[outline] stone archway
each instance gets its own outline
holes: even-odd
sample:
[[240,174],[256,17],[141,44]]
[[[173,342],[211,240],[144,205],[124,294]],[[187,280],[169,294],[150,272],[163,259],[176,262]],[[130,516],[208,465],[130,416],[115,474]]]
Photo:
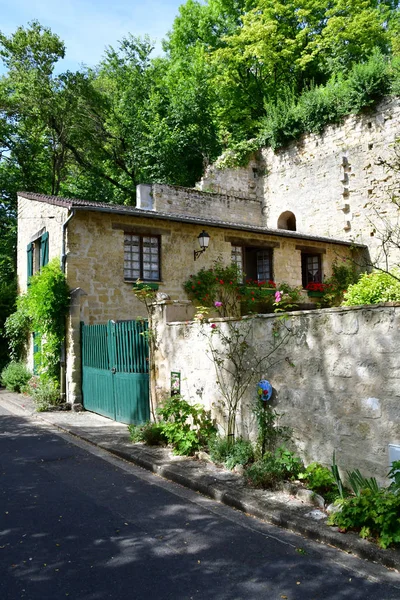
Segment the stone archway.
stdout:
[[296,231],[296,218],[294,214],[290,211],[285,211],[279,216],[277,225],[278,229],[283,229],[292,231]]

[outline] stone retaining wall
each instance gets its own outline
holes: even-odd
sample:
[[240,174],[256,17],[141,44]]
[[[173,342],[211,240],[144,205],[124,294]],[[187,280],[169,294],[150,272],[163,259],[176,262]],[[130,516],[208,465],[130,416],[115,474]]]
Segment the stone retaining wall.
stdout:
[[[400,306],[379,305],[366,307],[330,309],[292,313],[285,322],[277,315],[259,315],[251,320],[248,340],[259,357],[267,354],[270,346],[288,327],[291,335],[272,357],[274,364],[254,374],[254,383],[243,399],[238,417],[238,434],[254,437],[256,429],[249,405],[255,400],[255,385],[259,378],[268,378],[274,387],[274,405],[279,413],[284,413],[283,423],[292,427],[295,447],[307,464],[315,460],[330,465],[334,449],[341,469],[359,468],[365,476],[375,476],[383,482],[388,469],[388,444],[400,444]],[[218,407],[221,399],[209,350],[209,341],[211,334],[214,345],[218,343],[218,334],[212,332],[211,323],[200,324],[196,322],[168,322],[168,314],[172,307],[167,304],[158,310],[156,369],[158,401],[169,394],[171,370],[181,372],[181,389],[183,396],[193,402],[201,402],[215,414],[221,426],[224,422]],[[229,321],[221,319],[215,321],[216,327],[228,332]],[[249,321],[244,320],[239,325],[246,328]],[[274,338],[277,328],[281,332]]]

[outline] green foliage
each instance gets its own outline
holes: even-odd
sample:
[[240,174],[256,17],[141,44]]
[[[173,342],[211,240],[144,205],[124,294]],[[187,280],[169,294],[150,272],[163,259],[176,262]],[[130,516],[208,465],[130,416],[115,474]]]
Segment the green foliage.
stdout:
[[400,492],[400,460],[396,461],[393,461],[393,462],[389,471],[388,476],[390,478],[393,480],[389,487],[390,490],[395,492],[398,493]]
[[345,490],[343,484],[339,471],[336,461],[336,453],[334,450],[333,454],[333,458],[331,468],[332,475],[335,481],[338,491],[339,496],[340,498],[344,498],[346,494],[345,495]]
[[6,319],[4,327],[5,332],[8,342],[11,360],[18,360],[24,358],[26,349],[27,338],[29,333],[31,330],[31,319],[24,303],[18,297],[17,302],[17,311],[13,313]]
[[400,281],[396,278],[385,272],[374,272],[370,274],[365,273],[361,275],[359,281],[355,284],[349,286],[347,291],[344,295],[343,306],[353,306],[369,304],[374,304],[382,302],[396,302],[400,301]]
[[221,261],[216,261],[213,267],[208,269],[203,268],[195,275],[190,276],[188,280],[183,284],[183,288],[190,298],[194,300],[199,305],[207,307],[213,307],[215,302],[222,303],[218,310],[222,316],[238,316],[240,305],[240,301],[243,296],[243,285],[240,283],[241,275],[238,268],[235,264],[224,266]]
[[302,300],[302,286],[294,287],[285,282],[280,282],[282,283],[276,284],[276,289],[279,293],[279,297],[275,295],[274,310],[275,313],[288,311],[297,309],[298,305]]
[[292,432],[290,428],[285,426],[281,426],[278,424],[279,418],[284,415],[278,413],[270,404],[258,399],[253,403],[252,408],[253,414],[255,415],[258,428],[257,444],[258,453],[264,457],[265,451],[274,452],[279,442],[289,441]]
[[34,376],[30,378],[23,391],[30,395],[34,401],[38,412],[44,412],[61,405],[59,382],[54,378],[51,377],[43,373],[39,376]]
[[160,424],[162,428],[163,433],[174,449],[174,453],[182,455],[190,455],[206,445],[209,439],[216,431],[209,412],[199,405],[191,405],[180,396],[176,395],[166,400],[164,404],[157,412],[163,419]]
[[1,383],[10,391],[19,392],[24,388],[31,377],[32,376],[31,372],[27,369],[26,365],[20,362],[11,362],[1,371]]
[[282,466],[282,470],[284,474],[285,479],[289,479],[293,480],[298,478],[300,472],[304,471],[304,465],[302,460],[293,452],[286,449],[284,445],[275,451],[275,455],[279,460]]
[[359,531],[361,537],[372,537],[377,539],[378,543],[382,548],[386,548],[392,544],[400,544],[400,494],[394,492],[388,489],[383,489],[376,491],[366,488],[360,492],[359,496],[352,497],[342,500],[340,504],[341,510],[330,515],[328,523],[332,525],[336,525],[343,530],[354,530]]
[[379,487],[375,478],[366,478],[362,475],[358,469],[351,471],[347,471],[348,480],[352,490],[356,496],[360,496],[362,491],[366,489],[370,489],[373,493],[377,493],[379,491]]
[[19,297],[17,301],[17,311],[8,317],[5,324],[5,330],[9,340],[10,351],[12,356],[20,356],[23,348],[26,343],[28,331],[34,332],[42,338],[42,345],[40,355],[40,364],[50,377],[57,377],[61,348],[65,335],[65,319],[68,312],[70,300],[69,291],[64,273],[62,271],[56,258],[44,267],[30,279],[30,284],[25,295]]
[[339,123],[346,115],[359,112],[363,109],[373,105],[393,88],[396,72],[381,52],[376,52],[369,59],[355,65],[347,72],[341,71],[333,74],[330,80],[321,85],[303,89],[302,94],[296,98],[290,90],[285,92],[276,104],[267,105],[266,115],[260,119],[259,143],[270,146],[274,149],[280,148],[292,140],[307,132],[320,133],[327,124],[334,123]]
[[226,437],[215,436],[209,439],[208,446],[210,456],[213,462],[224,464],[225,468],[232,469],[237,465],[245,466],[252,462],[254,458],[254,450],[251,441],[240,438],[233,441]]
[[309,489],[323,496],[326,501],[330,502],[338,497],[338,491],[335,479],[331,471],[326,467],[316,462],[312,462],[302,473],[299,474],[299,479],[303,480],[307,487]]
[[291,452],[282,447],[273,452],[267,451],[263,457],[246,469],[246,477],[249,483],[255,487],[260,487],[266,489],[274,489],[283,481],[296,478],[302,466],[302,461]]
[[130,433],[130,438],[133,443],[142,442],[148,445],[152,446],[156,446],[163,445],[167,444],[167,439],[163,432],[163,428],[162,424],[154,422],[148,422],[143,425],[138,425],[132,424],[128,425],[129,435]]
[[343,302],[345,291],[346,293],[350,285],[354,285],[358,280],[360,276],[354,265],[350,263],[344,258],[342,262],[335,261],[332,266],[332,276],[324,281],[325,286],[326,284],[326,291],[323,298],[323,306],[339,306]]
[[5,334],[4,327],[5,322],[10,315],[14,312],[16,301],[16,286],[14,280],[10,283],[0,283],[0,372],[10,359],[14,360],[18,359],[19,355],[11,355],[8,350],[8,346],[7,341],[4,335]]

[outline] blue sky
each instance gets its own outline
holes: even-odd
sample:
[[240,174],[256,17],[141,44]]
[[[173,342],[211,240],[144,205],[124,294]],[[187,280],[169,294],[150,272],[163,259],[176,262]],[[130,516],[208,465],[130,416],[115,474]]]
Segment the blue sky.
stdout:
[[105,47],[110,45],[116,47],[118,41],[128,33],[138,36],[149,35],[156,43],[156,53],[161,54],[161,40],[171,28],[179,7],[186,0],[62,0],[58,2],[54,0],[0,0],[0,30],[8,36],[15,31],[18,26],[26,26],[28,22],[36,19],[43,25],[48,27],[62,39],[66,46],[66,59],[59,63],[57,71],[77,70],[81,64],[92,66],[98,63],[102,57]]

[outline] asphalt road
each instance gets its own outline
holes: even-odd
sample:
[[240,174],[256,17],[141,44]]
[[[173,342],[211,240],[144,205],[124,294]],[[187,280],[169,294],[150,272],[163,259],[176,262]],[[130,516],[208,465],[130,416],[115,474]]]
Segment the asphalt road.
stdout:
[[35,420],[15,416],[0,408],[0,600],[58,600],[155,599],[160,600],[227,599],[300,600],[400,600],[400,575],[264,523],[153,475],[74,438],[38,424]]

